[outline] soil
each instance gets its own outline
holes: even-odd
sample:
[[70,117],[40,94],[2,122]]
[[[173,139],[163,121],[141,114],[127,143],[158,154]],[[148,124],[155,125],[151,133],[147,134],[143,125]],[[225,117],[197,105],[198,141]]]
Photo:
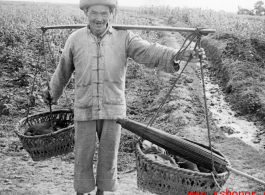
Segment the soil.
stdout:
[[[73,153],[66,155],[39,162],[34,162],[23,148],[20,142],[13,132],[18,121],[22,117],[18,115],[14,116],[5,114],[1,116],[0,137],[0,194],[7,195],[34,195],[71,195],[75,194],[73,187],[73,167],[74,157]],[[163,130],[171,134],[189,138],[191,140],[207,145],[209,141],[205,118],[205,113],[203,105],[203,97],[200,79],[200,72],[196,64],[189,64],[172,92],[170,97],[155,122],[153,126]],[[172,83],[179,73],[169,74],[149,69],[130,61],[129,64],[126,86],[127,88],[126,93],[128,109],[128,117],[132,119],[146,124],[158,107]],[[264,151],[256,149],[237,138],[233,138],[226,137],[224,132],[217,126],[210,111],[209,115],[211,131],[211,139],[213,146],[220,151],[228,158],[231,163],[232,167],[246,173],[265,181],[265,158]],[[138,194],[147,195],[151,193],[147,192],[142,192],[137,188],[137,184],[134,153],[135,149],[134,145],[138,137],[127,130],[123,129],[119,156],[118,175],[120,186],[118,191],[114,193],[110,192],[105,194],[126,195],[133,195]],[[241,176],[231,173],[231,174],[225,185],[222,189],[233,191],[256,191],[255,195],[264,195],[265,191],[265,187]],[[158,42],[178,48],[183,40],[183,37],[177,33],[159,33],[159,37]],[[163,20],[152,20],[154,25],[159,25],[163,24]],[[181,62],[181,70],[185,64]],[[40,112],[44,108],[35,110]],[[92,195],[96,193],[92,191]]]

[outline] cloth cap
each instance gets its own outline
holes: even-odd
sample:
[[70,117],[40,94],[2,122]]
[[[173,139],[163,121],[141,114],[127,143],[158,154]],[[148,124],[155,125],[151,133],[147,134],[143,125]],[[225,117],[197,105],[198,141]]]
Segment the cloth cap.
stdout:
[[104,5],[114,7],[116,7],[118,3],[117,0],[80,0],[80,4],[79,5],[80,9],[82,9],[82,10],[87,7],[95,5]]

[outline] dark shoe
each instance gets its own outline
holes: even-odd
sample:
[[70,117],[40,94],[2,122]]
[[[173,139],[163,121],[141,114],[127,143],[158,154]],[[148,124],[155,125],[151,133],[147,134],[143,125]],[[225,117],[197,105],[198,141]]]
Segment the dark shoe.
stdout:
[[99,189],[97,189],[96,195],[104,195],[104,191],[103,191]]

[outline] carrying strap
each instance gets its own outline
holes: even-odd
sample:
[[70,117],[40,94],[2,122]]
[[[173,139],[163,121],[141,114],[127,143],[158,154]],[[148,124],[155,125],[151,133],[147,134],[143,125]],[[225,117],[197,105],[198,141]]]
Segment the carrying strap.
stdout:
[[[30,110],[31,103],[32,101],[33,96],[34,98],[33,94],[35,86],[37,75],[39,71],[39,67],[40,55],[40,47],[39,49],[38,53],[39,51],[37,63],[35,67],[34,79],[33,79],[31,92],[30,92],[28,100],[28,106],[27,108],[26,121],[24,122],[28,123],[28,118]],[[35,99],[34,100],[35,102]]]
[[[166,102],[170,95],[173,89],[180,78],[182,74],[186,68],[188,64],[192,57],[191,55],[189,59],[186,63],[184,67],[177,78],[175,80],[172,85],[170,89],[163,100],[162,101],[157,111],[152,117],[148,124],[147,123],[147,127],[152,125],[157,116],[161,110],[161,109]],[[173,59],[171,60],[172,62],[179,58],[180,59],[182,58],[186,50],[190,45],[195,38],[196,36],[192,34],[190,34],[185,40],[181,47],[177,53],[178,54],[174,55]],[[190,42],[188,44],[184,49],[184,47],[186,43],[189,39],[190,38],[191,38]],[[181,60],[179,62],[180,64]]]
[[[162,101],[157,111],[152,117],[148,124],[147,123],[147,127],[152,125],[157,116],[161,110],[161,109],[166,102],[170,95],[177,82],[178,82],[181,76],[186,68],[188,64],[192,58],[192,56],[190,56],[190,57],[186,63],[184,67],[177,78],[175,80],[172,85],[170,89],[163,100]],[[195,32],[197,31],[194,32],[187,36],[184,42],[179,50],[174,56],[171,61],[172,61],[172,64],[176,59],[180,59],[182,58],[184,54],[187,49],[191,44],[196,37],[197,36]],[[185,47],[185,45],[188,40],[189,42]],[[197,44],[196,43],[194,50],[196,50],[196,48]],[[180,63],[182,60],[179,61],[179,62]]]
[[[45,35],[46,29],[42,29],[43,33],[42,34],[42,40],[44,55],[44,60],[46,72],[46,81],[47,87],[49,92],[50,91],[50,87],[49,82],[50,81],[48,71],[48,67],[46,58],[45,45]],[[48,98],[47,98],[49,105],[50,116],[51,128],[54,129],[53,125],[54,125],[53,119],[52,108],[52,99],[50,93],[48,93]]]
[[[208,112],[206,94],[205,86],[203,69],[202,58],[204,56],[199,55],[199,59],[201,74],[203,90],[204,98],[204,103],[206,119],[207,129],[208,133],[209,147],[211,151],[212,170],[212,174],[217,185],[219,186],[214,176],[217,176],[217,173],[215,169],[213,157],[213,153],[211,141],[210,125],[209,124]],[[174,57],[173,60],[182,58],[187,48],[188,48],[195,38],[197,38],[194,50],[195,51],[197,47],[201,49],[201,36],[202,38],[201,28],[197,28],[196,31],[191,34],[187,36],[184,42],[181,47],[177,53]],[[156,113],[154,113],[154,114],[149,122],[146,127],[150,127],[153,123],[158,114],[161,110],[161,109],[166,102],[170,95],[177,82],[178,82],[185,69],[192,58],[192,56],[190,56],[179,75],[175,80],[172,85],[165,97],[162,101]],[[186,43],[189,39],[189,42],[185,48],[184,47]]]

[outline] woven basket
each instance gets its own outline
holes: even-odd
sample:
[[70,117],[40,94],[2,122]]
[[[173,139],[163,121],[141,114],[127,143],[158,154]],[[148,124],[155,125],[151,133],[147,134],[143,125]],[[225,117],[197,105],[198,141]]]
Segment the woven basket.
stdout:
[[32,115],[19,121],[15,131],[19,138],[22,143],[23,147],[30,155],[33,161],[39,161],[43,160],[59,155],[66,154],[73,151],[74,147],[74,131],[73,118],[74,116],[72,111],[68,110],[56,110],[52,112],[52,116],[54,120],[58,120],[62,122],[66,128],[64,128],[52,133],[43,135],[29,136],[24,135],[24,133],[30,126],[48,121],[52,118],[50,116],[50,112],[46,112]]
[[[186,169],[171,166],[156,162],[146,156],[142,151],[140,146],[142,142],[139,140],[136,146],[136,156],[137,178],[137,184],[140,189],[144,191],[148,191],[156,194],[163,195],[187,195],[189,191],[202,191],[207,192],[207,195],[214,195],[214,191],[220,191],[220,187],[224,185],[230,174],[230,171],[226,171],[222,173],[217,174],[216,181],[218,182],[218,186],[215,182],[211,173],[205,173],[193,171]],[[214,151],[218,153],[223,157],[225,156],[215,149]]]

